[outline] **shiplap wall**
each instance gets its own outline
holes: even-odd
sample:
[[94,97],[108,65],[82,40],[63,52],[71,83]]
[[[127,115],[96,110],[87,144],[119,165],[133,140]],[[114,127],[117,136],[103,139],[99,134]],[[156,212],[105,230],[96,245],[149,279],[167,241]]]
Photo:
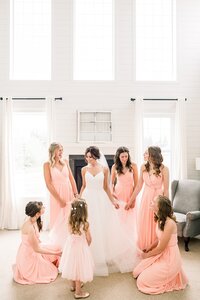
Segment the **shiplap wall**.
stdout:
[[[187,98],[187,152],[188,178],[200,179],[200,171],[195,171],[195,157],[200,157],[200,120],[199,116],[200,108],[200,0],[177,0],[177,82],[136,82],[134,73],[135,65],[134,44],[134,0],[115,0],[115,81],[108,82],[104,81],[84,82],[72,80],[73,54],[72,44],[73,22],[73,0],[52,0],[52,81],[9,81],[9,0],[0,0],[0,96],[31,97],[62,96],[63,100],[56,103],[55,139],[63,144],[67,154],[82,154],[89,143],[77,143],[77,110],[112,110],[113,120],[113,142],[109,144],[99,144],[103,152],[109,154],[113,154],[118,146],[125,145],[129,147],[134,155],[133,143],[134,139],[133,105],[130,101],[130,97],[137,98],[145,97],[150,98]],[[30,100],[30,111],[33,104]],[[23,102],[17,104],[23,106]]]

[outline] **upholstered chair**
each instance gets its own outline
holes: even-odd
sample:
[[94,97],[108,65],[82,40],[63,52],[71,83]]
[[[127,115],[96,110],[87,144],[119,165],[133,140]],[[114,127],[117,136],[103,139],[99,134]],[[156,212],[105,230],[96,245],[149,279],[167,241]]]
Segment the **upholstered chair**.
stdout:
[[171,185],[171,196],[173,207],[177,222],[178,236],[183,237],[185,244],[185,251],[189,251],[188,245],[191,237],[194,237],[200,234],[200,181],[196,180],[191,180],[188,179],[184,180],[174,180]]

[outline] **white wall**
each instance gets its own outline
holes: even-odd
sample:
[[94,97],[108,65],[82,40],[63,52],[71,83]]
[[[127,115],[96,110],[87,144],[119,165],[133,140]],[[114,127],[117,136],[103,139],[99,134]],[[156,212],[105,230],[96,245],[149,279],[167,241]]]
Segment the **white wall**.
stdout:
[[53,20],[52,45],[52,81],[9,81],[9,0],[0,0],[0,96],[29,97],[44,97],[49,96],[58,97],[62,96],[63,100],[56,102],[56,140],[63,144],[67,153],[76,154],[83,153],[88,143],[76,143],[77,121],[77,110],[113,110],[113,143],[99,145],[104,153],[112,154],[119,145],[126,145],[133,151],[134,132],[133,111],[133,104],[129,99],[138,97],[159,98],[187,98],[187,128],[188,178],[200,179],[200,172],[195,170],[195,157],[200,156],[200,123],[199,119],[200,103],[200,0],[177,0],[177,81],[173,83],[167,82],[136,82],[134,78],[135,61],[134,52],[134,21],[133,17],[134,7],[134,0],[116,0],[115,9],[116,14],[115,21],[115,59],[116,65],[115,70],[116,80],[108,82],[100,81],[90,82],[72,81],[72,25],[73,21],[72,0],[52,0],[53,7],[52,22]]

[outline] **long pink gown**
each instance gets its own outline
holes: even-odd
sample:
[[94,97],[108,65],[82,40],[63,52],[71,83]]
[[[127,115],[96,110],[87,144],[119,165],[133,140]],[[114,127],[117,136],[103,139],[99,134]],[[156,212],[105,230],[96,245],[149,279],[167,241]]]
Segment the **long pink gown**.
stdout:
[[66,202],[66,206],[63,208],[61,208],[57,200],[50,194],[50,226],[51,230],[49,235],[52,243],[56,245],[60,248],[63,248],[65,242],[68,235],[68,220],[71,207],[71,203],[74,197],[71,184],[69,178],[69,173],[67,165],[65,164],[61,171],[55,167],[51,168],[51,174],[52,182],[57,192]]
[[154,220],[154,213],[152,208],[151,207],[151,201],[157,196],[161,194],[163,194],[163,177],[161,173],[159,176],[157,176],[153,174],[150,176],[148,172],[144,171],[143,173],[144,187],[139,210],[138,219],[138,246],[140,250],[143,250],[150,246],[155,240],[156,238],[156,224]]
[[[16,263],[13,267],[13,276],[15,281],[21,284],[27,284],[29,285],[37,283],[49,283],[57,278],[58,272],[58,268],[52,263],[58,261],[59,261],[59,256],[55,255],[51,255],[41,254],[34,251],[32,247],[31,242],[29,239],[29,235],[22,234],[22,241],[18,250],[16,259]],[[50,250],[60,250],[55,247],[51,245],[42,245],[42,249],[43,248]],[[36,238],[39,243],[39,232],[35,231]]]
[[[137,285],[139,290],[144,293],[149,294],[159,294],[176,290],[184,289],[188,282],[188,280],[182,268],[181,258],[179,250],[177,243],[177,233],[172,234],[168,244],[164,251],[158,255],[147,258],[141,261],[138,266],[134,269],[133,274],[136,279],[137,276]],[[164,232],[157,228],[157,234],[159,241],[163,233]]]
[[118,213],[120,220],[122,224],[125,228],[130,237],[132,236],[135,241],[136,237],[136,214],[135,209],[125,210],[125,206],[127,202],[128,203],[133,192],[134,184],[133,172],[126,171],[126,173],[122,174],[117,174],[117,181],[115,187],[115,195],[116,197],[119,201],[120,208],[118,209]]
[[134,184],[133,172],[130,172],[129,170],[124,174],[117,175],[117,182],[115,186],[115,193],[117,197],[118,200],[121,200],[127,203],[130,199],[131,196],[133,192]]
[[93,280],[94,267],[94,263],[91,252],[86,239],[85,233],[82,228],[82,235],[76,234],[70,234],[67,239],[62,254],[60,263],[59,268],[62,273],[62,277],[74,281],[78,280],[82,282],[89,282]]

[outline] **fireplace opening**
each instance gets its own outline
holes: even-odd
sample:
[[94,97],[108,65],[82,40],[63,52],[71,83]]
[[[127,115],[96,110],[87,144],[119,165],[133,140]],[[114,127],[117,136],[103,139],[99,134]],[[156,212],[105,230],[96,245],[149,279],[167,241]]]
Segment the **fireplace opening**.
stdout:
[[[69,155],[69,161],[70,167],[71,169],[76,182],[78,190],[79,193],[82,185],[82,181],[81,170],[86,164],[84,157],[84,155]],[[110,171],[111,169],[111,168],[114,163],[114,156],[112,155],[105,155],[105,157],[107,161]]]

